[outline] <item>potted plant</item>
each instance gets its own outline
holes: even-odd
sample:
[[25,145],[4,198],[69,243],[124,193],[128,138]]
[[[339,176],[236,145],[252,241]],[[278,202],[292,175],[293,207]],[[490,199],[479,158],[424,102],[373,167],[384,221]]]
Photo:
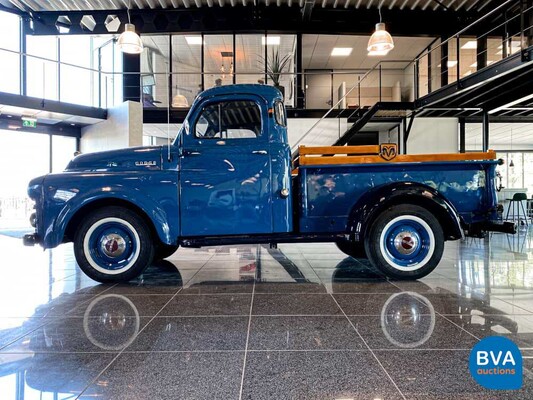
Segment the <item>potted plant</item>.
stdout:
[[272,85],[281,91],[282,95],[286,94],[284,86],[280,86],[280,82],[282,75],[285,71],[288,66],[289,68],[292,58],[292,54],[288,54],[282,57],[280,55],[278,49],[272,51],[271,56],[266,63],[266,68],[267,74],[272,83]]

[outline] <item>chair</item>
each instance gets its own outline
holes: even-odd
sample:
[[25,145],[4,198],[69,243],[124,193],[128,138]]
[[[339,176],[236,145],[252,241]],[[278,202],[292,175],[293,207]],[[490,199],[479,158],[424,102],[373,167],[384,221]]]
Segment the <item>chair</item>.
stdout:
[[515,193],[510,201],[505,220],[509,220],[509,213],[512,207],[512,219],[514,220],[516,219],[515,210],[515,203],[518,212],[517,219],[520,220],[520,210],[522,210],[522,213],[525,220],[525,224],[528,225],[528,216],[524,207],[523,201],[528,201],[526,193]]

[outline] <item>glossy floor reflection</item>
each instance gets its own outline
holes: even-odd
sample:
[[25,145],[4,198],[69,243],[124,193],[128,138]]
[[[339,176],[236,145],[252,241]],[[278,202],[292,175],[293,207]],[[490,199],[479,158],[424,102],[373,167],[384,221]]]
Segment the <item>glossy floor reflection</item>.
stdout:
[[[366,261],[347,257],[330,244],[280,245],[276,251],[265,246],[234,246],[198,249],[181,249],[167,260],[151,266],[141,278],[128,284],[102,285],[85,277],[77,267],[69,244],[50,251],[23,247],[19,240],[0,236],[0,249],[3,278],[0,282],[0,399],[298,399],[533,398],[533,229],[514,236],[495,234],[489,239],[472,239],[447,244],[443,260],[435,272],[419,282],[389,281],[370,268]],[[469,377],[468,360],[470,349],[482,338],[492,335],[505,335],[520,346],[524,357],[524,386],[519,392],[490,392],[481,388]]]

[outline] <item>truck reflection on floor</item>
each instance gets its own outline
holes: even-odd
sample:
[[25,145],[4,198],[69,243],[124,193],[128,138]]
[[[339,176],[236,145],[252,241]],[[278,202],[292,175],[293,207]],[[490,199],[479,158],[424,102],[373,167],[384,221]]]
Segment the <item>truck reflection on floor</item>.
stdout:
[[[126,294],[106,293],[95,297],[88,302],[79,318],[65,318],[50,322],[32,332],[19,342],[18,353],[1,355],[0,376],[15,374],[21,383],[34,390],[51,393],[80,393],[96,375],[90,370],[85,353],[101,352],[102,357],[115,355],[132,344],[141,330],[151,318],[143,318],[142,306],[134,296]],[[409,282],[409,288],[405,291],[374,296],[366,300],[373,303],[383,336],[393,348],[410,349],[422,348],[436,333],[436,321],[439,316],[454,315],[456,322],[475,335],[480,337],[493,330],[505,335],[517,335],[519,325],[501,310],[490,305],[490,295],[486,294],[483,298],[469,297],[438,287],[431,287],[421,282]],[[346,284],[374,286],[390,284],[379,274],[362,261],[348,257],[337,264],[331,279],[331,290],[333,294],[345,293]],[[181,273],[172,262],[164,261],[146,272],[132,287],[148,283],[154,286],[171,284],[177,290],[183,286]],[[279,250],[267,249],[268,253],[290,277],[288,285],[323,285],[308,280],[298,268],[297,264]],[[261,277],[261,265],[254,252],[241,250],[239,273],[256,275],[256,286],[263,284],[266,279]],[[46,315],[47,310],[56,307],[55,302],[75,301],[83,291],[73,294],[66,294],[39,308],[34,317]],[[186,285],[186,289],[202,289],[210,285],[233,285],[242,280],[212,281],[207,274],[206,279]],[[163,342],[169,338],[180,319],[175,319],[166,324],[155,340]],[[523,343],[533,344],[533,335],[529,332],[518,335]],[[365,297],[362,293],[360,307],[365,309]],[[468,262],[462,267],[464,276],[468,271]],[[52,361],[52,353],[62,352]],[[71,349],[76,349],[77,353],[67,354]]]

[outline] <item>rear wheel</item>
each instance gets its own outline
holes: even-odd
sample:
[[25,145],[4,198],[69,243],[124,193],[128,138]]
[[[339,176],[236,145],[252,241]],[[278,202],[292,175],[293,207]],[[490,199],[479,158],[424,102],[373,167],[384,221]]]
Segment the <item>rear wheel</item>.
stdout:
[[355,242],[348,240],[342,240],[336,242],[338,249],[344,253],[355,258],[366,258],[366,252],[365,254],[364,244],[361,242]]
[[74,251],[76,259],[83,272],[93,279],[103,283],[107,282],[128,281],[140,275],[151,262],[154,255],[154,249],[151,239],[149,229],[143,219],[133,212],[125,208],[113,206],[96,210],[88,215],[82,222],[75,235],[74,242]]
[[373,222],[365,241],[365,249],[369,259],[374,266],[390,277],[398,279],[418,279],[427,275],[435,269],[441,259],[444,247],[444,236],[442,228],[438,220],[426,209],[418,206],[410,205],[401,205],[392,207],[380,214]]

